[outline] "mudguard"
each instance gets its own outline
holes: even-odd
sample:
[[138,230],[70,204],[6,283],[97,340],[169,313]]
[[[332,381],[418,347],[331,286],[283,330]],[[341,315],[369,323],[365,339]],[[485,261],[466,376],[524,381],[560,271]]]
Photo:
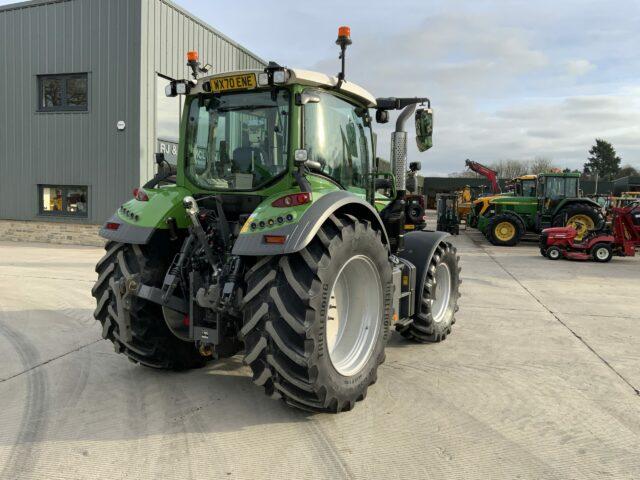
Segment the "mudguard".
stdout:
[[[416,268],[416,281],[415,292],[423,292],[424,284],[426,280],[428,266],[438,245],[446,238],[451,236],[449,233],[437,231],[433,232],[421,231],[416,231],[405,234],[404,239],[404,250],[398,254],[399,257],[407,260],[413,264]],[[414,311],[418,311],[419,302],[421,301],[421,295],[415,295],[416,302]]]
[[262,233],[254,232],[241,234],[237,239],[232,252],[235,255],[262,256],[288,254],[300,251],[308,245],[317,233],[323,223],[333,214],[339,210],[348,212],[359,218],[365,218],[378,225],[376,227],[381,231],[384,245],[388,245],[388,237],[378,212],[364,200],[350,192],[342,190],[338,190],[325,194],[316,201],[304,212],[296,223],[269,230],[267,234],[275,236],[286,236],[285,244],[265,244]]
[[99,235],[108,240],[131,244],[145,244],[149,242],[154,232],[159,229],[167,229],[166,220],[170,217],[174,218],[178,228],[186,228],[189,223],[181,200],[190,193],[182,187],[170,186],[157,189],[142,189],[149,199],[145,201],[140,201],[136,199],[132,199],[122,204],[114,215],[100,228]]

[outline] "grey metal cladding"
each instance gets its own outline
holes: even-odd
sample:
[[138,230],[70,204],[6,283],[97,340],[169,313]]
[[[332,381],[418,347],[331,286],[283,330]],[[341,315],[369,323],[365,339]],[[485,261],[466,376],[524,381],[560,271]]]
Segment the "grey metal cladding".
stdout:
[[[84,185],[89,187],[89,214],[86,219],[63,220],[83,223],[100,223],[111,214],[139,183],[137,159],[139,147],[138,117],[139,113],[139,40],[140,10],[138,2],[125,0],[72,0],[56,2],[28,2],[0,10],[0,149],[0,219],[39,220],[37,184]],[[89,85],[89,107],[87,112],[37,112],[37,74],[87,73]],[[127,122],[126,131],[120,132],[115,127],[118,120]]]
[[131,244],[147,244],[151,238],[155,230],[153,227],[143,227],[132,225],[122,221],[117,215],[113,215],[106,223],[116,223],[121,226],[116,230],[107,229],[105,226],[102,226],[99,231],[100,236],[108,240]]
[[[156,71],[177,77],[188,77],[185,52],[194,48],[199,51],[201,61],[212,63],[216,72],[237,68],[262,68],[264,61],[167,0],[37,0],[0,7],[0,152],[0,219],[61,221],[100,224],[113,213],[122,202],[131,197],[131,191],[154,175]],[[88,112],[38,112],[37,76],[44,74],[88,73]],[[39,217],[37,184],[58,185],[86,185],[89,189],[89,211],[86,219],[59,219]],[[116,127],[118,120],[123,120],[127,127],[121,132]]]
[[262,243],[262,235],[255,234],[239,237],[233,249],[233,253],[237,255],[272,255],[293,253],[301,250],[309,244],[320,228],[334,212],[350,204],[366,208],[379,224],[385,244],[388,244],[388,237],[378,213],[369,203],[349,192],[342,190],[326,194],[319,199],[305,212],[297,223],[266,232],[270,235],[286,235],[287,239],[283,245],[274,245]]

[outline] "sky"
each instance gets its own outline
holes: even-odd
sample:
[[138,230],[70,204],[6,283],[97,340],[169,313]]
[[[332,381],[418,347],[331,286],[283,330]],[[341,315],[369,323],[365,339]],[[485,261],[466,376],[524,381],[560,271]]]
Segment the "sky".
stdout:
[[[362,85],[375,96],[429,96],[434,110],[434,148],[420,155],[412,142],[408,160],[421,160],[423,175],[442,175],[463,170],[466,157],[485,163],[506,159],[550,158],[560,167],[581,168],[596,137],[611,141],[625,164],[640,166],[640,1],[540,0],[536,1],[502,0],[452,0],[336,1],[310,2],[299,0],[225,2],[200,0],[180,0],[176,2],[264,59],[285,65],[335,74],[339,70],[338,49],[334,43],[339,25],[350,25],[353,43],[347,51],[346,79]],[[389,139],[394,117],[387,125],[374,125],[379,137],[378,155],[389,159]]]
[[[364,87],[375,96],[428,96],[434,110],[434,147],[421,155],[411,141],[408,161],[421,161],[423,175],[445,175],[463,170],[466,157],[484,163],[507,159],[529,160],[539,156],[552,159],[558,166],[581,169],[596,137],[612,142],[624,164],[640,167],[640,0],[593,1],[589,0],[360,0],[311,2],[304,0],[246,0],[233,2],[217,0],[173,0],[178,4],[261,57],[288,66],[335,74],[339,71],[338,49],[334,42],[340,25],[350,25],[353,43],[347,51],[346,79]],[[396,114],[387,125],[373,125],[378,133],[378,156],[389,159],[389,140]]]

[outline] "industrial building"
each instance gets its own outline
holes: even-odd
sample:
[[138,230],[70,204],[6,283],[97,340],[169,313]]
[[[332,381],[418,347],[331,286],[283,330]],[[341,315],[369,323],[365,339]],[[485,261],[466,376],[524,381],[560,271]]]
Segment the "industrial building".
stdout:
[[[175,145],[180,114],[180,97],[165,98],[163,75],[175,78],[186,78],[188,74],[185,55],[188,50],[197,50],[203,63],[212,64],[214,72],[263,67],[265,61],[168,0],[34,0],[0,7],[0,217],[0,238],[28,237],[33,240],[70,240],[84,230],[91,232],[131,195],[131,190],[154,176],[154,152],[163,151],[175,161]],[[43,238],[47,231],[61,238]]]

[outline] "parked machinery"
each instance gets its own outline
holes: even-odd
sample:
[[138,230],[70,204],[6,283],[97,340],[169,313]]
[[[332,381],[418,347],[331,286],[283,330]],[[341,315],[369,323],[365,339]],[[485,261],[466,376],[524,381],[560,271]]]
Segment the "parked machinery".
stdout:
[[636,248],[640,248],[640,202],[637,201],[625,207],[612,207],[613,216],[611,229],[607,229],[591,233],[579,240],[577,238],[578,230],[571,226],[544,229],[540,237],[540,250],[542,255],[553,260],[564,258],[578,260],[585,260],[592,259],[597,262],[608,262],[614,255],[621,256],[634,256]]
[[[350,410],[376,380],[391,328],[417,342],[441,342],[451,333],[459,295],[460,269],[456,250],[444,232],[406,231],[407,120],[414,115],[418,151],[425,151],[432,146],[433,115],[428,98],[377,98],[344,77],[345,48],[351,43],[349,27],[340,27],[337,42],[341,50],[342,68],[337,77],[284,67],[271,62],[265,69],[228,72],[202,77],[196,52],[189,52],[188,61],[195,80],[171,80],[165,91],[168,96],[184,95],[175,184],[136,189],[134,198],[124,203],[99,231],[107,240],[105,256],[97,263],[98,279],[91,291],[96,301],[95,317],[102,326],[102,335],[133,362],[156,368],[187,369],[242,352],[255,383],[269,396],[305,410],[335,412]],[[377,170],[372,123],[386,123],[394,110],[400,110],[391,139],[391,172]]]
[[[485,215],[489,208],[497,198],[503,197],[518,198],[517,202],[525,204],[531,201],[532,196],[535,202],[536,192],[536,185],[537,175],[522,175],[522,176],[512,179],[510,183],[511,189],[507,192],[496,195],[480,197],[473,201],[471,208],[466,218],[466,223],[472,227],[477,228],[481,216]],[[530,200],[521,200],[528,196]]]
[[454,235],[459,235],[459,226],[460,220],[458,214],[458,203],[459,195],[455,194],[437,194],[437,230],[450,233]]
[[577,240],[581,240],[589,232],[601,229],[604,225],[605,219],[600,205],[591,199],[579,196],[579,173],[545,173],[537,176],[535,188],[528,190],[536,196],[525,196],[527,192],[523,181],[521,195],[504,195],[491,198],[484,213],[479,216],[477,228],[482,231],[492,244],[500,246],[515,246],[526,232],[539,233],[545,228],[556,226],[573,226],[577,231]]

